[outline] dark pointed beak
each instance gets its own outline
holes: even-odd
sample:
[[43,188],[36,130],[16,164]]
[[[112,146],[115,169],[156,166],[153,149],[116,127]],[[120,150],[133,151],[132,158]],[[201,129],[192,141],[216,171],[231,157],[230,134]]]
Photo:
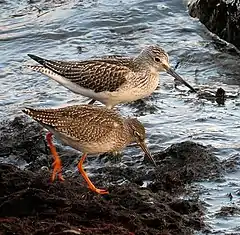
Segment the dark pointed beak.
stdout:
[[151,154],[144,141],[139,141],[139,143],[138,143],[141,148],[148,157],[152,163],[153,163],[156,168],[157,166],[157,165],[155,161],[151,155]]
[[196,92],[196,90],[189,84],[179,75],[170,67],[164,66],[166,70],[166,72],[175,78],[190,89],[191,91]]

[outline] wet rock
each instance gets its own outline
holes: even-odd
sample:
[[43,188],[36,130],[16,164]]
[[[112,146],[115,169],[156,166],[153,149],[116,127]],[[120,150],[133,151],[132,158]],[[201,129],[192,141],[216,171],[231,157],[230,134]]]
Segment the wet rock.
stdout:
[[29,121],[29,119],[22,116],[23,117],[17,117],[12,121],[5,121],[1,122],[0,127],[0,156],[8,158],[10,157],[17,157],[22,159],[28,163],[34,161],[42,155],[48,153],[47,146],[44,139],[43,131],[42,127],[34,122]]
[[221,88],[218,88],[217,92],[216,93],[216,101],[218,104],[219,105],[224,105],[225,103],[225,90]]
[[84,235],[93,234],[160,234],[192,234],[194,228],[200,230],[203,226],[201,218],[201,204],[197,201],[190,201],[178,199],[162,191],[154,193],[146,189],[140,188],[134,184],[118,185],[110,187],[110,193],[106,198],[91,192],[82,184],[79,181],[72,178],[62,182],[49,183],[49,179],[47,175],[20,170],[16,167],[4,164],[0,164],[1,191],[0,196],[0,230],[7,234],[65,234],[65,230],[81,231]]
[[232,156],[228,158],[227,159],[222,161],[222,164],[221,164],[224,169],[227,173],[232,173],[238,171],[240,168],[240,154],[238,153],[237,153]]
[[[66,157],[63,161],[65,181],[50,183],[51,170],[38,170],[45,164],[46,158],[50,169],[51,163],[50,153],[46,149],[44,137],[45,133],[40,125],[23,117],[19,117],[12,121],[5,122],[0,128],[1,151],[5,154],[1,159],[7,160],[10,155],[6,154],[6,149],[19,160],[24,159],[29,165],[22,170],[13,165],[0,163],[0,230],[5,234],[39,235],[40,234],[107,234],[147,234],[151,235],[170,234],[193,234],[194,230],[201,230],[204,226],[202,221],[203,209],[201,203],[197,197],[192,198],[188,195],[188,201],[178,197],[186,193],[185,185],[197,180],[212,179],[221,176],[221,167],[217,158],[211,153],[210,149],[199,144],[191,142],[184,142],[172,145],[164,151],[153,155],[159,167],[155,168],[147,162],[136,161],[135,165],[111,164],[105,161],[106,155],[99,159],[104,161],[103,167],[97,167],[92,172],[91,179],[97,187],[107,187],[110,193],[106,196],[97,195],[89,191],[79,172],[76,177],[66,177],[66,171],[72,164],[76,165],[79,157],[77,152],[63,146],[59,145],[58,152]],[[36,167],[29,168],[30,164]],[[91,161],[89,165],[95,163]]]
[[228,193],[227,196],[229,198],[230,202],[233,200],[233,196],[232,193]]
[[224,0],[192,0],[188,5],[190,16],[199,18],[200,22],[204,24],[210,31],[216,34],[221,38],[234,45],[238,48],[240,48],[240,5],[238,0],[230,0],[232,1]]
[[[135,101],[131,103],[126,104],[134,110],[135,117],[136,116],[143,116],[147,114],[153,114],[157,112],[158,110],[157,106],[155,105],[154,104],[150,97],[148,97],[144,99],[140,99]],[[149,99],[151,102],[152,103],[147,102]]]
[[224,169],[218,159],[212,154],[210,149],[194,142],[186,141],[178,144],[174,144],[162,152],[153,154],[154,159],[157,163],[158,167],[154,168],[146,161],[146,166],[141,166],[137,168],[115,165],[106,167],[99,169],[99,168],[93,171],[94,175],[92,178],[96,183],[101,185],[101,179],[99,182],[99,176],[106,184],[116,184],[124,182],[133,182],[143,187],[144,182],[150,182],[147,187],[153,192],[157,192],[162,190],[172,194],[180,195],[185,189],[185,185],[195,181],[207,180],[211,179],[214,180],[220,178]]
[[217,214],[216,212],[216,216],[219,217],[224,217],[238,215],[236,216],[240,215],[240,208],[237,206],[223,206]]
[[211,90],[203,90],[198,92],[197,96],[201,99],[205,99],[210,101],[214,103],[215,101],[220,107],[220,105],[224,105],[225,103],[226,98],[233,98],[229,95],[226,95],[226,94],[225,90],[220,87],[221,88],[218,88],[216,92]]
[[[13,164],[17,164],[19,166],[23,165],[27,169],[35,171],[40,169],[45,166],[51,168],[52,161],[50,152],[45,139],[46,132],[41,125],[24,116],[19,116],[21,117],[16,117],[13,121],[9,120],[0,122],[0,158],[2,162],[9,162]],[[79,158],[79,153],[75,150],[65,149],[61,144],[56,144],[57,150],[61,155],[61,158],[65,167],[67,168],[72,164],[75,159]]]
[[155,192],[161,189],[174,193],[180,193],[184,188],[184,184],[190,183],[194,181],[198,181],[210,179],[214,180],[219,178],[223,169],[219,161],[216,156],[212,154],[210,148],[201,145],[190,141],[186,141],[178,144],[174,144],[168,148],[164,151],[154,156],[156,161],[159,166],[154,173],[154,177],[153,182],[149,187]]

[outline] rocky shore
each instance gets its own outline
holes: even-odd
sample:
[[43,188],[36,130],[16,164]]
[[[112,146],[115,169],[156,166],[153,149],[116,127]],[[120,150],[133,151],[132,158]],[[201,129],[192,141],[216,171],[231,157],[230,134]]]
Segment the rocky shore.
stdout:
[[204,24],[208,29],[210,31],[217,35],[221,38],[228,42],[233,44],[240,50],[240,4],[239,0],[193,0],[188,3],[189,14],[193,17],[199,18],[200,22]]
[[[146,163],[139,163],[125,167],[119,164],[112,164],[106,155],[97,157],[95,161],[107,161],[102,168],[97,168],[91,178],[98,187],[109,188],[110,194],[106,196],[96,195],[88,190],[80,175],[76,172],[70,176],[68,172],[70,168],[75,166],[79,158],[78,153],[58,144],[58,150],[63,161],[65,181],[50,183],[51,165],[51,158],[44,140],[44,132],[38,124],[30,121],[24,117],[18,117],[13,120],[2,123],[0,130],[1,153],[0,158],[0,186],[1,190],[0,197],[0,231],[4,234],[38,235],[49,234],[57,235],[76,234],[93,235],[102,234],[127,235],[140,234],[152,235],[169,234],[193,234],[194,230],[202,230],[204,226],[203,219],[204,209],[200,200],[185,187],[193,182],[209,179],[213,180],[221,176],[222,168],[218,160],[208,148],[192,142],[185,142],[172,145],[164,151],[153,154],[158,165],[156,169]],[[90,159],[85,165],[93,164]],[[118,185],[120,179],[123,183]]]

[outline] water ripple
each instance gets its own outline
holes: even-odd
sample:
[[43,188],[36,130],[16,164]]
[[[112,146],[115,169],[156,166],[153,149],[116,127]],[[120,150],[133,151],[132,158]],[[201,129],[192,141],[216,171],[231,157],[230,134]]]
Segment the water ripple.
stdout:
[[[227,159],[239,152],[240,132],[240,100],[239,95],[240,57],[217,45],[216,41],[198,21],[189,17],[185,7],[180,0],[161,1],[157,0],[123,0],[111,1],[107,0],[93,1],[40,1],[17,1],[0,1],[0,48],[1,52],[0,67],[0,119],[6,119],[21,114],[21,109],[26,106],[43,107],[58,107],[67,104],[85,103],[87,99],[70,92],[55,82],[42,75],[26,70],[25,65],[33,62],[27,57],[27,53],[32,53],[49,58],[77,60],[111,54],[135,55],[146,45],[157,43],[167,50],[170,56],[170,63],[174,66],[178,64],[177,72],[193,85],[203,91],[209,91],[214,94],[218,87],[225,89],[228,97],[225,106],[219,107],[214,101],[208,100],[186,92],[186,88],[181,87],[182,92],[174,88],[173,79],[165,73],[160,74],[161,79],[159,87],[150,98],[146,99],[146,105],[145,109],[132,105],[122,105],[120,111],[125,115],[137,115],[146,127],[149,145],[152,152],[168,147],[172,143],[187,140],[192,140],[207,145],[211,145],[216,148],[216,154],[222,159]],[[212,225],[215,230],[224,232],[226,227],[233,232],[240,218],[234,218],[232,223],[226,224],[214,215],[221,205],[227,203],[224,194],[229,191],[237,198],[235,190],[240,185],[238,172],[230,179],[226,179],[227,183],[204,183],[203,186],[211,196],[211,203],[207,194],[202,193],[202,199],[210,203],[209,209],[210,213],[206,219]],[[235,181],[238,186],[230,186],[231,181]],[[135,155],[135,151],[125,150]],[[220,191],[222,196],[217,197]]]

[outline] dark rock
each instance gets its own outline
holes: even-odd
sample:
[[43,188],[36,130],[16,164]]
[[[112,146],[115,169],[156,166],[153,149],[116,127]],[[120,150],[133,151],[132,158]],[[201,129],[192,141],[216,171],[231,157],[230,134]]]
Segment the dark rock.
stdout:
[[3,121],[0,125],[0,150],[1,156],[6,158],[11,156],[18,157],[22,159],[28,163],[34,161],[43,154],[49,153],[48,152],[47,146],[44,139],[43,130],[41,126],[31,121],[27,118],[23,117],[17,117],[12,121]]
[[218,159],[211,152],[210,148],[201,145],[190,141],[186,141],[178,144],[174,144],[168,148],[164,151],[154,156],[156,161],[159,166],[156,170],[154,174],[153,183],[148,186],[155,192],[159,190],[165,190],[172,193],[177,193],[181,192],[184,188],[184,184],[190,183],[194,181],[198,181],[210,179],[218,179],[220,176],[223,169]]
[[224,169],[227,173],[232,173],[238,171],[240,167],[240,154],[238,153],[237,153],[232,156],[222,161],[222,164],[221,164]]
[[[29,119],[28,117],[21,116],[16,118],[12,121],[2,121],[0,124],[0,157],[5,160],[5,162],[15,163],[18,162],[21,166],[20,162],[24,162],[27,169],[35,171],[40,169],[44,166],[51,167],[52,161],[50,152],[45,139],[46,132],[41,125]],[[67,150],[61,145],[57,145],[57,151],[61,153],[61,158],[65,167],[69,167],[75,159],[79,158],[79,152],[72,150]]]
[[221,38],[234,45],[238,48],[240,48],[240,5],[239,0],[234,0],[230,1],[224,0],[194,0],[196,1],[191,1],[188,5],[190,16],[199,18],[200,22],[204,24],[210,31],[216,34]]
[[237,206],[223,206],[220,210],[220,211],[216,213],[216,216],[219,217],[224,217],[237,215],[238,217],[240,214],[240,208]]
[[[155,105],[154,104],[151,97],[147,97],[147,98],[137,100],[131,103],[126,104],[134,110],[135,117],[136,116],[145,116],[147,114],[153,114],[157,112],[158,110],[157,106]],[[149,99],[151,102],[150,104],[148,101]]]
[[200,99],[202,99],[210,101],[213,103],[215,102],[220,106],[224,105],[226,100],[228,99],[232,99],[236,98],[236,95],[231,94],[230,92],[228,93],[226,93],[226,91],[220,87],[216,91],[212,89],[209,89],[199,90],[197,96]]
[[63,182],[49,183],[49,179],[47,175],[20,170],[12,165],[0,164],[1,191],[0,200],[0,230],[7,234],[64,234],[66,230],[80,231],[84,234],[157,234],[191,234],[194,229],[200,230],[203,226],[201,218],[202,213],[201,205],[197,200],[191,201],[176,199],[172,196],[162,191],[157,193],[153,193],[147,189],[142,189],[133,184],[127,184],[120,186],[114,186],[110,187],[110,194],[106,198],[91,192],[77,180],[72,178]]
[[231,203],[233,199],[233,197],[232,193],[228,193],[227,196],[230,200]]
[[[65,181],[50,183],[50,171],[38,170],[44,165],[47,157],[51,162],[50,153],[46,149],[44,137],[45,133],[39,125],[24,118],[20,117],[13,121],[5,123],[0,129],[0,135],[2,143],[2,153],[8,149],[11,154],[35,166],[30,170],[21,170],[17,167],[9,164],[0,163],[0,231],[4,234],[38,235],[49,234],[57,235],[62,234],[106,234],[132,235],[137,234],[159,235],[166,234],[193,234],[194,230],[201,230],[204,226],[202,221],[203,209],[199,199],[188,196],[188,201],[178,197],[185,194],[185,185],[197,180],[212,179],[221,176],[221,167],[218,160],[207,147],[191,142],[185,142],[173,145],[164,151],[153,155],[159,167],[154,168],[150,164],[139,162],[128,167],[114,164],[105,166],[94,169],[92,179],[96,186],[107,185],[110,194],[103,196],[97,195],[88,189],[80,176],[67,178],[64,170]],[[77,152],[59,145],[58,150],[61,156],[65,155],[67,160],[63,161],[63,166],[67,165],[66,169],[76,163],[79,157]],[[144,182],[153,182],[144,186]],[[104,158],[109,157],[104,154]],[[95,163],[91,161],[89,165]]]
[[218,88],[217,92],[216,93],[216,101],[218,104],[219,105],[224,105],[225,103],[225,98],[226,100],[225,95],[225,90],[221,88]]

